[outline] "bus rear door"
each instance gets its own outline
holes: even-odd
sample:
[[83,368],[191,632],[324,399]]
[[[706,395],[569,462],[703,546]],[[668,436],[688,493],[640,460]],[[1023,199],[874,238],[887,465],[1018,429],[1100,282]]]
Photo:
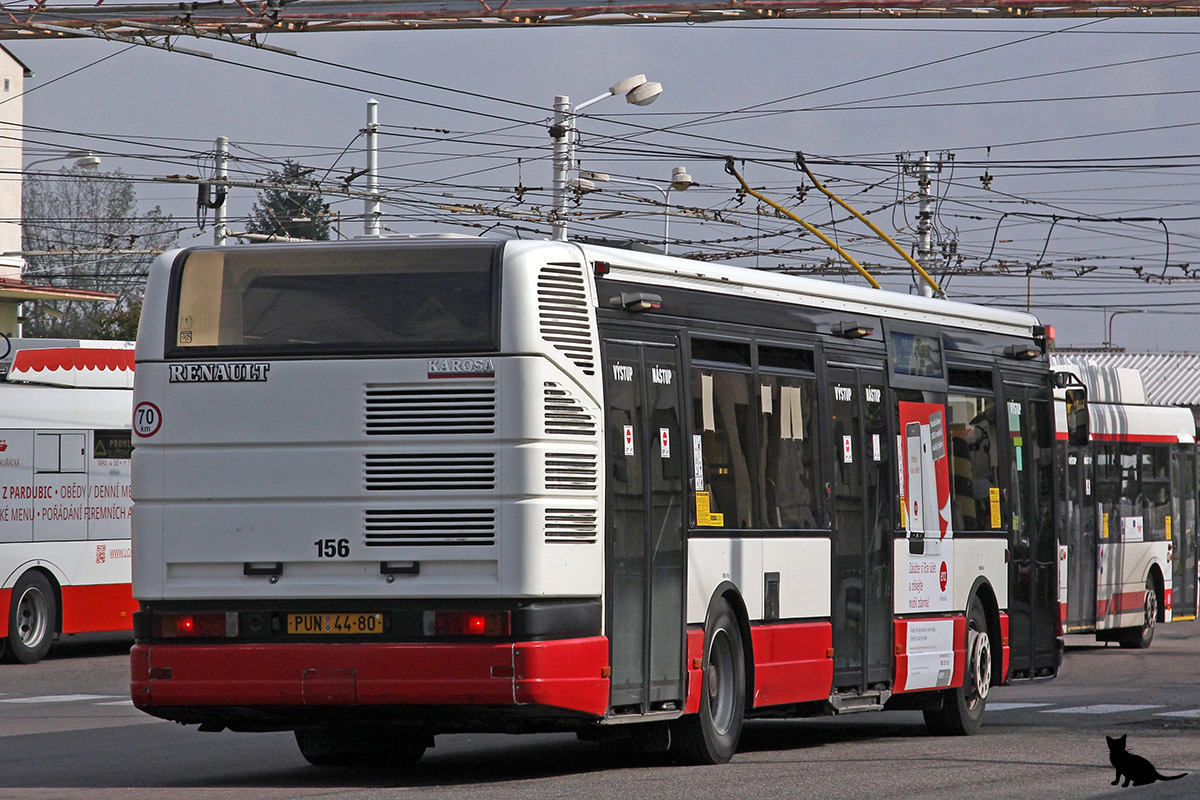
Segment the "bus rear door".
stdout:
[[672,346],[611,340],[605,342],[605,370],[608,455],[610,463],[606,593],[611,656],[611,705],[615,713],[635,714],[683,708],[684,603],[683,554],[683,448],[678,350]]

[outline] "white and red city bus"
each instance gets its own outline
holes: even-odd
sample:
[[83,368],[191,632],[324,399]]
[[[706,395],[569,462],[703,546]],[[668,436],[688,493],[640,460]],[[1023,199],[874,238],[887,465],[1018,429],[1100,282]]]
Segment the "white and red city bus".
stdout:
[[723,762],[735,752],[744,717],[920,708],[934,731],[967,734],[979,729],[990,686],[1016,678],[1053,677],[1062,659],[1056,599],[1052,390],[1044,332],[1033,316],[765,272],[565,242],[417,238],[181,250],[165,254],[152,266],[139,330],[134,425],[134,592],[137,599],[131,690],[137,708],[212,731],[294,730],[303,756],[317,764],[415,761],[442,732],[565,730],[596,739],[629,738],[695,762]]
[[17,339],[9,342],[11,357],[4,360],[5,380],[0,386],[0,652],[8,661],[37,663],[59,637],[131,632],[136,603],[132,600],[130,529],[132,501],[130,482],[130,423],[132,404],[133,352],[130,344],[120,343]]
[[1197,478],[1195,421],[1188,408],[1148,405],[1140,374],[1134,369],[1074,363],[1055,356],[1053,368],[1073,374],[1087,388],[1090,437],[1086,444],[1067,444],[1065,401],[1056,402],[1056,421],[1060,450],[1060,469],[1064,474],[1059,537],[1059,601],[1065,633],[1095,632],[1098,641],[1115,641],[1129,648],[1145,648],[1151,645],[1156,623],[1197,618]]

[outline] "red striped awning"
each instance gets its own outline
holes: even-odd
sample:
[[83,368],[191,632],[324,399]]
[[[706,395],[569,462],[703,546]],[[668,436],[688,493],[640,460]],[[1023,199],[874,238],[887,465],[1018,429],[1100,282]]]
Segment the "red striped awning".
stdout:
[[58,348],[22,349],[16,352],[7,379],[16,382],[29,382],[76,387],[101,388],[132,388],[134,371],[134,349],[64,347]]

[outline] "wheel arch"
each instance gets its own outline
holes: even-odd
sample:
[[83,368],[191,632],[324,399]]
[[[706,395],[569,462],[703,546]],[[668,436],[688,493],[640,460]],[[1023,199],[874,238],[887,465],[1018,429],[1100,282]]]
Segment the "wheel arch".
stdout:
[[1003,647],[999,605],[995,591],[987,577],[977,577],[968,594],[964,614],[969,610],[971,603],[977,600],[982,608],[986,619],[988,636],[994,644],[992,648],[992,658],[991,685],[1002,685],[1005,678],[1003,671]]
[[746,709],[753,709],[753,700],[755,696],[754,649],[750,628],[748,611],[741,593],[737,586],[729,581],[724,581],[715,588],[711,597],[706,611],[705,630],[711,617],[717,601],[722,600],[728,603],[737,621],[743,643],[742,652],[745,669]]
[[1146,582],[1148,584],[1152,582],[1157,600],[1157,605],[1156,622],[1165,623],[1165,581],[1161,566],[1156,560],[1149,565]]
[[[52,636],[56,637],[61,634],[63,625],[63,604],[62,585],[54,570],[48,565],[42,562],[35,562],[17,569],[13,574],[11,586],[15,587],[16,583],[28,573],[39,573],[47,580],[54,595],[53,599],[55,604]],[[5,610],[6,615],[11,609],[12,598],[10,599],[10,608]]]

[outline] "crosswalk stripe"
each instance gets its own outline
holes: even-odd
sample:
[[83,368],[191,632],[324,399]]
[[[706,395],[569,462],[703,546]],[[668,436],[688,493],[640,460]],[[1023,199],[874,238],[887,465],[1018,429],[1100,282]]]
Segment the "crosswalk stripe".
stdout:
[[1027,702],[999,702],[995,703],[988,703],[986,707],[986,711],[1002,711],[1019,709],[1044,707],[1054,705],[1051,703]]
[[72,694],[74,695],[45,695],[41,696],[9,698],[0,700],[0,703],[13,704],[30,704],[53,703],[99,700],[114,700],[116,696],[104,695]]
[[1161,708],[1161,705],[1135,705],[1113,704],[1098,704],[1065,708],[1047,709],[1038,713],[1054,713],[1095,714],[1110,714]]

